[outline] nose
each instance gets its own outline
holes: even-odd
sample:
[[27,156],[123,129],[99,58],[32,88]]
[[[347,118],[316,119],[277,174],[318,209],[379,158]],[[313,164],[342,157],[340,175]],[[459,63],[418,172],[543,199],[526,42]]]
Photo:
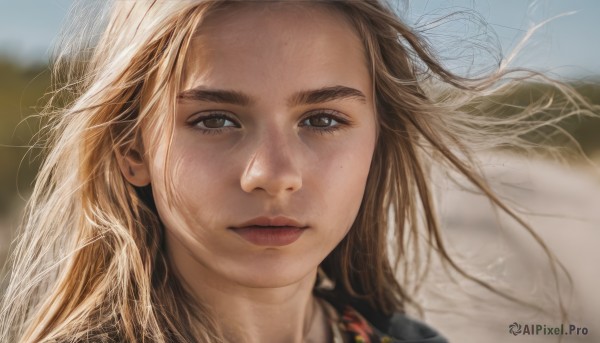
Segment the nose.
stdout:
[[241,187],[246,192],[263,191],[272,196],[279,196],[286,193],[292,193],[300,189],[302,185],[301,161],[299,156],[300,152],[295,150],[292,142],[281,133],[266,134],[252,151],[245,169],[241,178]]

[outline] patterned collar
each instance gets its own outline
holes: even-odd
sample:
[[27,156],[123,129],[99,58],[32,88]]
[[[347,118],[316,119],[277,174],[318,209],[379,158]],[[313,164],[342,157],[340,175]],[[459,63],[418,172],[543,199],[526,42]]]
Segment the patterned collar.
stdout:
[[320,301],[325,309],[330,325],[330,330],[332,334],[332,343],[443,343],[447,343],[446,339],[441,336],[437,332],[421,322],[411,319],[401,313],[396,314],[390,318],[389,323],[388,331],[383,332],[374,325],[353,307],[347,304],[334,306],[328,300],[317,297]]
[[327,301],[319,299],[326,313],[330,326],[330,331],[332,335],[332,343],[390,343],[394,341],[387,335],[380,336],[360,313],[350,306],[346,306],[341,314],[330,304]]

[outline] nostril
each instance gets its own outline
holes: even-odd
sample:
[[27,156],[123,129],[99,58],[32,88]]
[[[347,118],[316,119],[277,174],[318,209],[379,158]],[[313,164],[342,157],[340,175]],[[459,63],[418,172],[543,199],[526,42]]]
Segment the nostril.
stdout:
[[294,192],[302,187],[302,177],[301,173],[298,169],[289,167],[284,168],[276,166],[260,166],[255,164],[250,168],[246,169],[246,170],[241,177],[240,183],[242,188],[245,192],[264,191],[272,195],[276,195],[283,192]]

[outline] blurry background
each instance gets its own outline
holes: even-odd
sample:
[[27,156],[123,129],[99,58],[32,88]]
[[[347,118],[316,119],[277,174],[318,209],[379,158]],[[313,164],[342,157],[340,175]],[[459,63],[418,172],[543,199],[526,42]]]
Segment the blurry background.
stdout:
[[[512,65],[528,67],[548,73],[572,84],[592,102],[600,103],[600,0],[558,0],[536,1],[514,0],[420,0],[411,2],[398,1],[398,9],[406,21],[425,32],[453,71],[468,74],[486,70],[499,55],[507,56],[531,28],[547,19],[554,18],[533,35]],[[0,262],[4,262],[19,213],[30,191],[39,163],[39,150],[29,149],[38,129],[38,120],[26,118],[37,113],[44,104],[43,97],[50,87],[49,64],[52,47],[72,0],[0,0]],[[585,337],[569,337],[574,342],[597,342],[600,316],[600,296],[596,293],[600,283],[600,269],[594,266],[600,256],[596,251],[599,244],[600,172],[578,160],[572,160],[566,165],[557,165],[550,161],[526,161],[514,155],[500,155],[487,158],[486,173],[498,179],[499,191],[526,207],[554,213],[555,217],[539,216],[530,220],[543,229],[542,235],[570,269],[576,282],[575,311],[577,323],[588,326],[593,333]],[[480,198],[440,183],[439,190],[450,202],[440,207],[452,245],[465,261],[476,261],[485,269],[498,275],[492,282],[512,288],[536,287],[520,281],[536,279],[531,270],[523,269],[523,261],[532,259],[527,252],[532,243],[523,238],[521,255],[515,252],[507,253],[503,250],[508,244],[495,230],[499,225],[491,209],[483,206]],[[470,342],[507,342],[518,339],[507,333],[508,325],[514,321],[527,321],[522,312],[501,312],[500,317],[479,316],[475,319],[432,309],[453,307],[431,295],[449,291],[432,288],[425,302],[431,305],[430,320],[453,341]],[[583,118],[563,123],[563,127],[576,138],[588,156],[600,162],[600,121]],[[499,47],[498,51],[483,51],[456,50],[456,37]],[[526,104],[535,92],[529,85],[506,102]],[[471,56],[482,63],[473,70],[464,68]],[[461,309],[467,311],[476,301],[461,298]],[[512,181],[520,187],[506,187],[507,179]],[[546,337],[537,337],[541,342],[554,341]],[[485,243],[504,241],[491,247]],[[567,215],[573,220],[554,218]],[[466,324],[479,326],[465,330]],[[483,19],[488,25],[479,25]],[[539,322],[550,325],[556,322]],[[518,337],[521,342],[527,337]]]

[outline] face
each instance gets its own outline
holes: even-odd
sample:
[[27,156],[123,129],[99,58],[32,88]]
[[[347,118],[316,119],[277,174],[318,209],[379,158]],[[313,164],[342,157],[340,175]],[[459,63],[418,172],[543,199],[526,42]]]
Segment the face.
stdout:
[[[253,287],[277,287],[291,284],[314,272],[320,263],[347,234],[357,214],[363,195],[376,140],[376,124],[370,76],[360,39],[341,15],[315,4],[297,4],[243,5],[215,14],[203,23],[191,49],[181,86],[170,153],[163,144],[152,154],[149,172],[159,215],[165,226],[168,253],[180,273]],[[168,201],[168,186],[173,188],[174,204]],[[170,179],[165,179],[165,168],[169,169]]]

